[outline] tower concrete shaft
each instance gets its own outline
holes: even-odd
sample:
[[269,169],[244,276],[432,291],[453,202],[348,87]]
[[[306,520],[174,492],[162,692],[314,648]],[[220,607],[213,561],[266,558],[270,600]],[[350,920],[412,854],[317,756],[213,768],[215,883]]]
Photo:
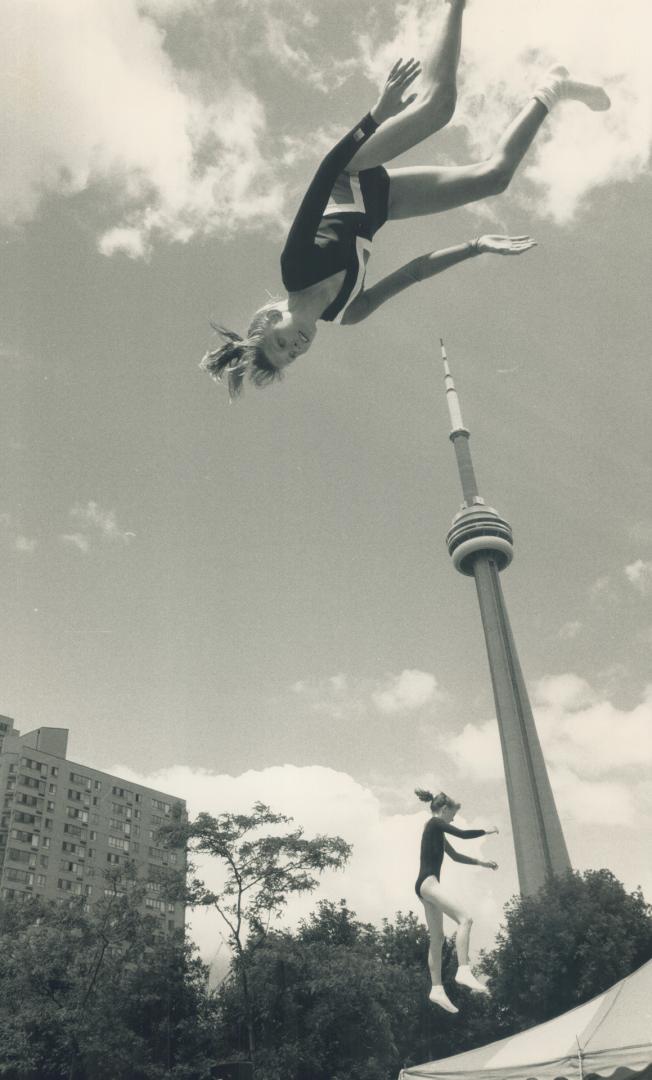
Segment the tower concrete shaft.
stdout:
[[456,569],[475,580],[489,663],[502,751],[520,890],[523,895],[535,895],[550,875],[564,874],[571,866],[511,629],[499,574],[512,561],[513,539],[510,525],[479,496],[469,446],[469,432],[463,424],[459,402],[442,343],[447,399],[452,426],[450,437],[455,449],[464,498],[462,509],[455,517],[447,536],[448,549]]

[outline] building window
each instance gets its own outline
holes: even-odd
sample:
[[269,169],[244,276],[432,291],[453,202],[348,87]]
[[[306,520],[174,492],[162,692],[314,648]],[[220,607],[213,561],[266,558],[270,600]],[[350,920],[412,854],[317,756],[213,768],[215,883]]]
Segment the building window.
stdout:
[[50,774],[55,777],[58,777],[59,770],[58,767],[52,766],[51,765]]
[[98,791],[101,790],[101,780],[97,779],[95,780],[94,781],[94,789]]
[[41,855],[39,858],[39,863],[42,867],[47,868],[49,863],[49,859],[47,855]]
[[120,856],[112,853],[108,853],[106,857],[107,863],[114,865],[120,864]]
[[44,822],[44,828],[46,829],[50,829],[50,831],[53,827],[53,820],[50,818],[45,817]]
[[36,885],[40,887],[45,887],[47,879],[45,874],[38,874],[36,877]]
[[89,837],[91,841],[95,841],[97,838],[97,832],[94,830],[90,830]]
[[31,871],[21,870],[11,867],[5,867],[5,878],[10,881],[28,885],[33,885],[34,879],[34,875]]
[[58,888],[63,891],[69,892],[75,895],[81,895],[82,891],[82,883],[70,881],[65,879],[58,879]]
[[91,778],[84,775],[74,772],[70,772],[69,776],[70,782],[77,784],[84,787],[88,790],[92,789],[91,788]]
[[50,812],[54,812],[55,806],[55,805],[54,801],[48,800],[46,804],[46,810]]
[[162,800],[152,798],[151,803],[152,808],[163,812],[167,817],[170,813],[172,808],[170,804]]
[[29,864],[31,855],[29,851],[13,848],[7,848],[7,857],[12,861],[20,863]]

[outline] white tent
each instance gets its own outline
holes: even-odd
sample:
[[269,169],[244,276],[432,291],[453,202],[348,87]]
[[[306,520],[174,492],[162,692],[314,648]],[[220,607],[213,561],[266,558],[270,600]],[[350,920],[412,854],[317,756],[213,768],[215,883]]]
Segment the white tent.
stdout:
[[554,1019],[523,1032],[474,1050],[403,1070],[401,1080],[417,1077],[441,1080],[555,1080],[561,1078],[584,1080],[591,1076],[608,1077],[612,1080],[652,1080],[652,960],[592,1000]]

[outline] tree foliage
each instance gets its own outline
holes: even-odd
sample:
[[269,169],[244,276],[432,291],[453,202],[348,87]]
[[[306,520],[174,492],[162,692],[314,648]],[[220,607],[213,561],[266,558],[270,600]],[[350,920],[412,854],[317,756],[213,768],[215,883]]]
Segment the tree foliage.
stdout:
[[[193,821],[186,822],[180,817],[158,830],[161,841],[171,847],[185,847],[190,856],[209,856],[220,861],[224,875],[222,887],[217,891],[208,887],[200,877],[183,878],[171,871],[164,874],[168,895],[182,896],[189,906],[214,907],[227,929],[227,936],[234,953],[233,971],[241,989],[248,1054],[253,1061],[256,1046],[255,1023],[250,972],[252,957],[267,935],[272,919],[279,918],[290,894],[310,892],[316,888],[319,874],[328,869],[340,869],[349,858],[352,847],[339,837],[320,836],[306,840],[301,826],[285,832],[277,831],[292,822],[292,818],[276,813],[263,803],[256,802],[250,814],[223,813],[215,817],[203,812]],[[189,860],[188,869],[194,876],[195,864]]]
[[609,870],[603,869],[583,873],[573,872],[562,878],[551,879],[536,897],[514,897],[505,909],[505,922],[498,935],[496,948],[486,955],[483,964],[492,994],[492,1019],[501,1032],[519,1030],[552,1018],[590,999],[630,973],[652,956],[652,910],[639,889],[630,894]]
[[152,1080],[196,1078],[206,1075],[214,1053],[215,1002],[206,985],[207,971],[180,933],[161,932],[155,917],[142,915],[139,906],[143,894],[136,882],[114,879],[105,897],[87,912],[81,899],[62,903],[32,899],[19,904],[4,901],[0,906],[0,1075],[14,1080]]
[[[444,978],[462,1011],[456,1018],[437,1010],[428,1002],[427,930],[414,914],[398,914],[379,928],[358,920],[343,900],[337,905],[325,901],[296,931],[271,931],[249,958],[253,1010],[257,1033],[257,1076],[269,1080],[392,1080],[400,1068],[467,1048],[469,1027],[477,1004],[469,992],[452,984],[455,965],[453,944],[446,939],[444,951]],[[244,1008],[241,985],[235,976],[223,983],[221,993],[225,1046],[236,1046]]]

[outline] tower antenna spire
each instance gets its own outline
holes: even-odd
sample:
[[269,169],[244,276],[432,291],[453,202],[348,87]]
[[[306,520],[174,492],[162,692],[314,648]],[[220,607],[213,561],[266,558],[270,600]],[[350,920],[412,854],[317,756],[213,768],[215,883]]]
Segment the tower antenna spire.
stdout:
[[458,572],[475,580],[493,688],[509,804],[520,890],[523,895],[535,895],[550,875],[565,874],[571,866],[509,620],[499,575],[513,560],[513,539],[511,527],[479,494],[469,447],[470,432],[463,424],[459,400],[450,369],[444,344],[440,338],[447,401],[452,427],[450,437],[455,451],[464,499],[463,507],[454,518],[446,539],[449,553]]

